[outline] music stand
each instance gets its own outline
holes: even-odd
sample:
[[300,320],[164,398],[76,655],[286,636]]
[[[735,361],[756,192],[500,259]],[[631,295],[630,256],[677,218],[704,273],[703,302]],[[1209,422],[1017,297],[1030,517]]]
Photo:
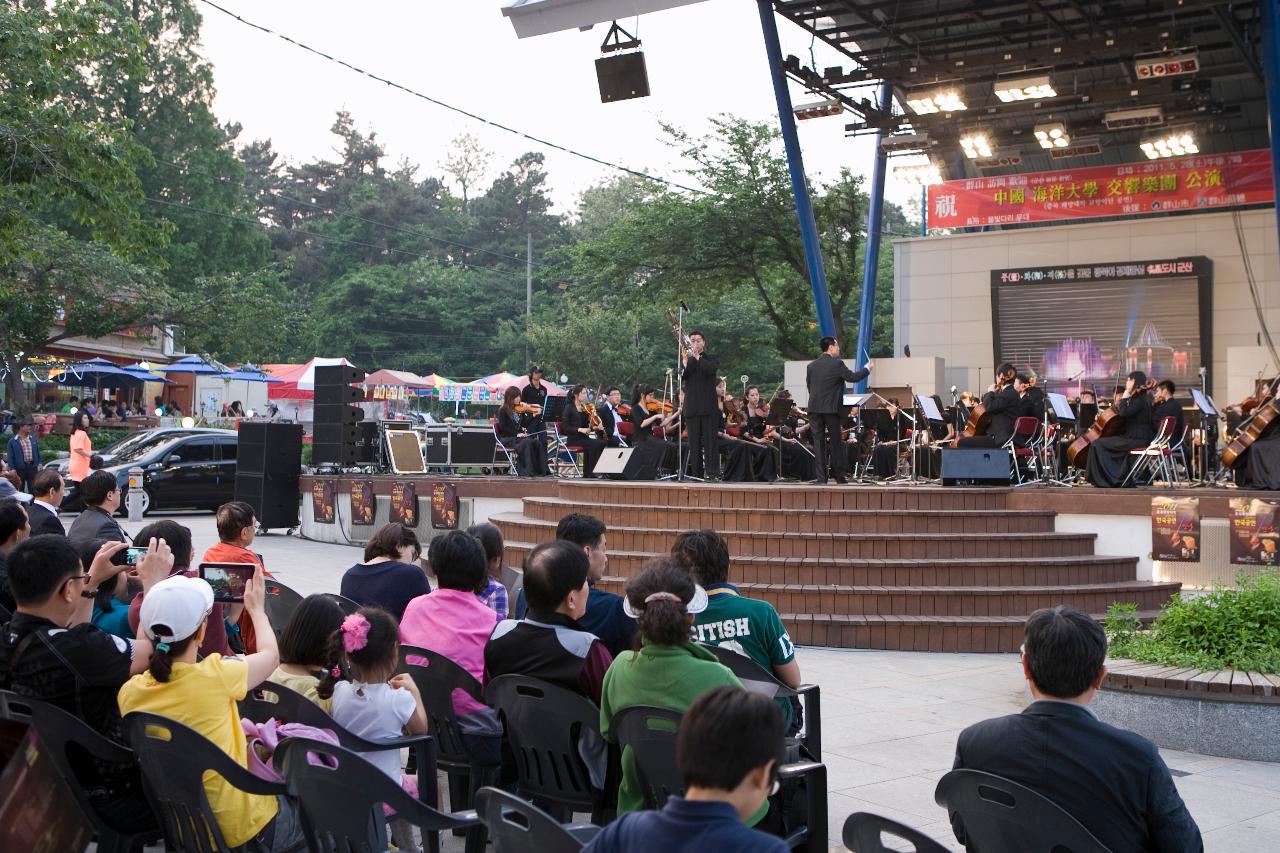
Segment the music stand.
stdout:
[[[1200,465],[1199,478],[1194,482],[1198,485],[1217,484],[1226,479],[1229,469],[1224,468],[1216,472],[1213,478],[1208,477],[1210,461],[1215,457],[1218,442],[1217,419],[1221,414],[1211,397],[1200,389],[1190,388],[1192,399],[1201,416],[1201,441],[1198,453]],[[1213,442],[1207,441],[1212,434]]]
[[1045,396],[1046,406],[1043,414],[1042,433],[1044,445],[1041,456],[1043,470],[1041,481],[1047,484],[1065,487],[1070,487],[1071,483],[1057,477],[1061,461],[1061,442],[1056,435],[1052,449],[1047,441],[1050,410],[1059,424],[1075,423],[1077,419],[1076,413],[1065,394],[1054,392],[1046,392]]
[[910,482],[939,482],[938,478],[923,477],[918,475],[920,465],[919,454],[930,452],[933,442],[925,440],[932,438],[931,422],[946,423],[946,419],[937,402],[930,396],[913,394],[912,399],[924,425],[915,427],[909,461],[911,469]]

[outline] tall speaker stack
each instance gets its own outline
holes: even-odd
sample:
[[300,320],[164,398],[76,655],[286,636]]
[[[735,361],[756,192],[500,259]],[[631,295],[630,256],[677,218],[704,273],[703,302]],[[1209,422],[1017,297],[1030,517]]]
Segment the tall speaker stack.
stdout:
[[268,422],[243,421],[239,428],[237,463],[234,497],[251,505],[262,529],[298,527],[300,494],[299,484],[303,432],[301,424]]
[[360,461],[362,435],[359,424],[364,418],[363,412],[357,404],[364,399],[364,391],[353,384],[365,380],[365,372],[347,365],[319,366],[315,367],[313,438],[313,464],[318,465],[329,464],[343,466],[354,466]]

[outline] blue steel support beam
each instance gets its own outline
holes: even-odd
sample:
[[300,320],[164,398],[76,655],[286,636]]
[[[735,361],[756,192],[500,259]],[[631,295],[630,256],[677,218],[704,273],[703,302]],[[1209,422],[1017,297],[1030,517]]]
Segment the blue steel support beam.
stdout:
[[814,299],[819,328],[822,336],[836,336],[838,332],[834,320],[817,229],[807,185],[792,104],[784,71],[776,20],[771,0],[757,0],[758,7],[791,180],[808,274]]
[[1277,231],[1280,235],[1280,8],[1275,0],[1264,0],[1259,4],[1262,27],[1263,68],[1265,77],[1272,161],[1273,183],[1276,190],[1277,205],[1276,210]]
[[[872,340],[874,309],[883,215],[884,190],[888,157],[882,148],[883,130],[878,130],[874,138],[875,151],[866,230],[867,234],[858,336],[856,348],[850,355],[860,365],[869,360],[869,350]],[[890,109],[891,89],[889,81],[882,81],[879,100],[880,109],[886,112]],[[865,379],[857,383],[855,390],[859,392],[865,391],[867,383]]]

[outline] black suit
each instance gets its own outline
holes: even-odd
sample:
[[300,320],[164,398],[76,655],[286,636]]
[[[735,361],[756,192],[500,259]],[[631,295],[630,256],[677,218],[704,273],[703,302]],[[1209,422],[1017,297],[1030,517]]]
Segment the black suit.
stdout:
[[840,436],[843,406],[843,397],[846,384],[860,381],[869,376],[869,371],[864,368],[852,372],[842,360],[825,353],[807,365],[806,376],[811,432],[815,461],[815,479],[826,481],[829,464],[832,475],[839,479],[845,477],[847,457],[840,445]]
[[100,508],[91,506],[85,508],[73,522],[67,536],[74,541],[98,539],[120,542],[127,542],[131,540],[112,516]]
[[689,463],[690,473],[695,477],[719,477],[721,473],[717,439],[720,414],[716,390],[718,382],[718,357],[705,351],[699,356],[689,356],[682,371],[685,396],[683,406],[682,419],[688,431]]
[[1015,420],[1023,412],[1023,401],[1011,383],[997,392],[987,392],[981,400],[990,418],[986,435],[995,440],[997,446],[1003,446],[1013,434]]
[[[1066,702],[1035,701],[1020,714],[983,721],[964,730],[958,739],[954,766],[991,773],[1034,789],[1069,812],[1113,853],[1198,853],[1204,849],[1200,832],[1180,797],[1155,744],[1137,734],[1102,723],[1086,707]],[[959,815],[951,814],[951,823],[961,844],[967,840]]]
[[66,535],[65,527],[59,519],[57,515],[33,501],[27,507],[32,536],[47,534]]

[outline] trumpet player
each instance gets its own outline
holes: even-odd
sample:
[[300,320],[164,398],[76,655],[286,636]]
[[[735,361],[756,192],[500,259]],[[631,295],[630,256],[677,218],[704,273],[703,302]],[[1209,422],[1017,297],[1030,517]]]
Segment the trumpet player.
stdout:
[[683,418],[688,434],[690,472],[693,477],[720,481],[721,473],[717,439],[720,413],[717,393],[719,358],[706,351],[705,337],[701,331],[693,330],[686,336],[682,356],[682,375],[685,398],[683,406]]

